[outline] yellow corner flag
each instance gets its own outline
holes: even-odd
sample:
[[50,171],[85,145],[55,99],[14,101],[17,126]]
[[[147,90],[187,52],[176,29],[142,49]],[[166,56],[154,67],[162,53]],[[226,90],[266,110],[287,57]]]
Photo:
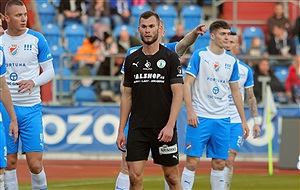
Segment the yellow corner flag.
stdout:
[[269,174],[270,176],[273,175],[273,160],[272,139],[273,135],[272,120],[276,115],[277,114],[277,110],[272,93],[269,85],[267,85],[266,90],[266,96],[264,108],[263,125],[266,126],[267,126],[268,146],[268,164]]

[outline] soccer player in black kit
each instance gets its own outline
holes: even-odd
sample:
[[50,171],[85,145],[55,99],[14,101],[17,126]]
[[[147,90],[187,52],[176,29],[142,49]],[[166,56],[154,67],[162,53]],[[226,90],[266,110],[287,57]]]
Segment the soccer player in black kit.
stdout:
[[[171,189],[182,189],[180,182],[180,175],[178,169],[178,146],[176,126],[176,120],[182,104],[183,92],[182,86],[183,84],[182,72],[178,55],[160,44],[158,38],[160,19],[158,14],[152,11],[147,11],[142,13],[139,20],[140,24],[138,28],[143,43],[142,47],[133,53],[126,57],[124,67],[125,71],[124,76],[124,91],[121,98],[119,131],[117,141],[117,146],[123,152],[126,145],[127,152],[126,159],[129,171],[130,181],[130,189],[143,189],[143,173],[145,165],[149,155],[149,151],[151,151],[154,163],[161,165],[163,170],[166,181]],[[130,119],[128,137],[127,142],[123,131],[130,113]]]

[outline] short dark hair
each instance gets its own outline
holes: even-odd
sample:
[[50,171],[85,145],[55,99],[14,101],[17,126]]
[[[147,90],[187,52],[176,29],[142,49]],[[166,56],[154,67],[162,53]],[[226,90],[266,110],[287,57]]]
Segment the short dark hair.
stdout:
[[92,45],[96,40],[100,41],[100,39],[96,36],[93,36],[89,37],[89,41]]
[[11,0],[7,2],[5,6],[5,13],[6,15],[10,7],[14,6],[13,5],[23,6],[26,5],[22,2],[24,1],[18,0]]
[[145,19],[147,19],[151,17],[152,16],[156,17],[158,24],[159,26],[160,24],[160,20],[161,20],[159,16],[156,12],[152,11],[147,11],[143,12],[140,16],[139,21],[139,23],[142,18]]
[[225,21],[221,20],[217,20],[215,21],[211,24],[209,28],[210,32],[211,33],[215,32],[217,30],[222,28],[223,29],[228,29],[230,30],[231,28],[229,24]]

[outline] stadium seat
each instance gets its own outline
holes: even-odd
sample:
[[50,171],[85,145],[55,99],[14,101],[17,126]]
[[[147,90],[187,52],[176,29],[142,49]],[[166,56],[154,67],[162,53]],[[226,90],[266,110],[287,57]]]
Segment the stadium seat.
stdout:
[[264,41],[264,34],[262,29],[258,27],[250,26],[252,27],[247,27],[243,30],[242,37],[242,46],[243,52],[247,52],[247,51],[251,45],[252,38],[257,37],[259,37],[263,43]]
[[78,47],[82,45],[83,41],[85,38],[85,30],[84,26],[78,23],[77,24],[73,23],[72,25],[67,25],[64,30],[65,44],[66,49],[71,53],[76,53]]
[[[164,27],[166,30],[167,38],[169,38],[169,37],[174,35],[175,33],[175,27],[177,20],[178,17],[177,10],[175,7],[176,6],[165,4],[161,4],[157,6],[155,10],[159,15],[160,17],[164,22]],[[173,32],[173,35],[172,34]]]
[[41,25],[44,25],[50,23],[54,23],[55,12],[55,8],[52,4],[48,3],[39,3],[36,5],[40,20]]
[[200,24],[202,16],[202,8],[200,6],[196,5],[184,5],[181,11],[181,17],[184,24],[185,33],[190,31],[198,25]]
[[74,99],[76,103],[81,104],[85,102],[97,102],[97,96],[95,91],[94,86],[85,86],[81,85],[75,90],[74,95]]
[[[56,82],[57,86],[56,87],[57,95],[67,96],[71,96],[71,87],[72,81],[70,80],[63,80],[57,79]],[[63,67],[62,69],[62,73],[61,75],[64,76],[72,76],[72,72],[69,68]],[[58,69],[55,69],[55,75],[60,75],[60,73],[60,68],[56,68]],[[62,83],[62,88],[61,86]]]
[[130,36],[135,36],[135,32],[134,28],[130,27],[132,26],[126,25],[118,25],[120,26],[116,26],[114,29],[114,36],[116,40],[119,36],[120,32],[120,31],[124,29],[128,31]]
[[42,30],[45,37],[50,47],[54,45],[58,45],[61,44],[61,30],[59,26],[55,24],[51,23],[49,23],[45,25],[42,25]]
[[276,65],[275,67],[274,65],[274,73],[275,75],[283,85],[284,86],[285,86],[285,82],[288,74],[288,66],[283,66],[279,65],[281,66]]
[[[54,69],[59,69],[60,65],[60,56],[65,53],[65,51],[63,47],[59,45],[51,45],[53,46],[48,46],[50,47],[50,51],[52,55],[53,59],[53,63]],[[64,66],[63,64],[62,66]]]
[[193,48],[193,52],[194,51],[201,48],[208,46],[210,43],[210,34],[209,30],[202,36],[199,35],[193,46],[192,50]]
[[132,6],[131,9],[131,15],[134,17],[135,21],[135,29],[136,31],[139,25],[139,18],[141,14],[142,13],[146,11],[151,10],[151,7],[149,5],[145,4],[146,5],[140,5]]

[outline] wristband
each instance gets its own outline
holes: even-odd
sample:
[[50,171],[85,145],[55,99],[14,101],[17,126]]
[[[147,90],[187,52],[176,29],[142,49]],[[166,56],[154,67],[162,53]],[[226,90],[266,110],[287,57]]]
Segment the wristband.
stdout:
[[253,118],[254,122],[255,125],[259,125],[260,124],[259,119],[258,117],[255,117]]

